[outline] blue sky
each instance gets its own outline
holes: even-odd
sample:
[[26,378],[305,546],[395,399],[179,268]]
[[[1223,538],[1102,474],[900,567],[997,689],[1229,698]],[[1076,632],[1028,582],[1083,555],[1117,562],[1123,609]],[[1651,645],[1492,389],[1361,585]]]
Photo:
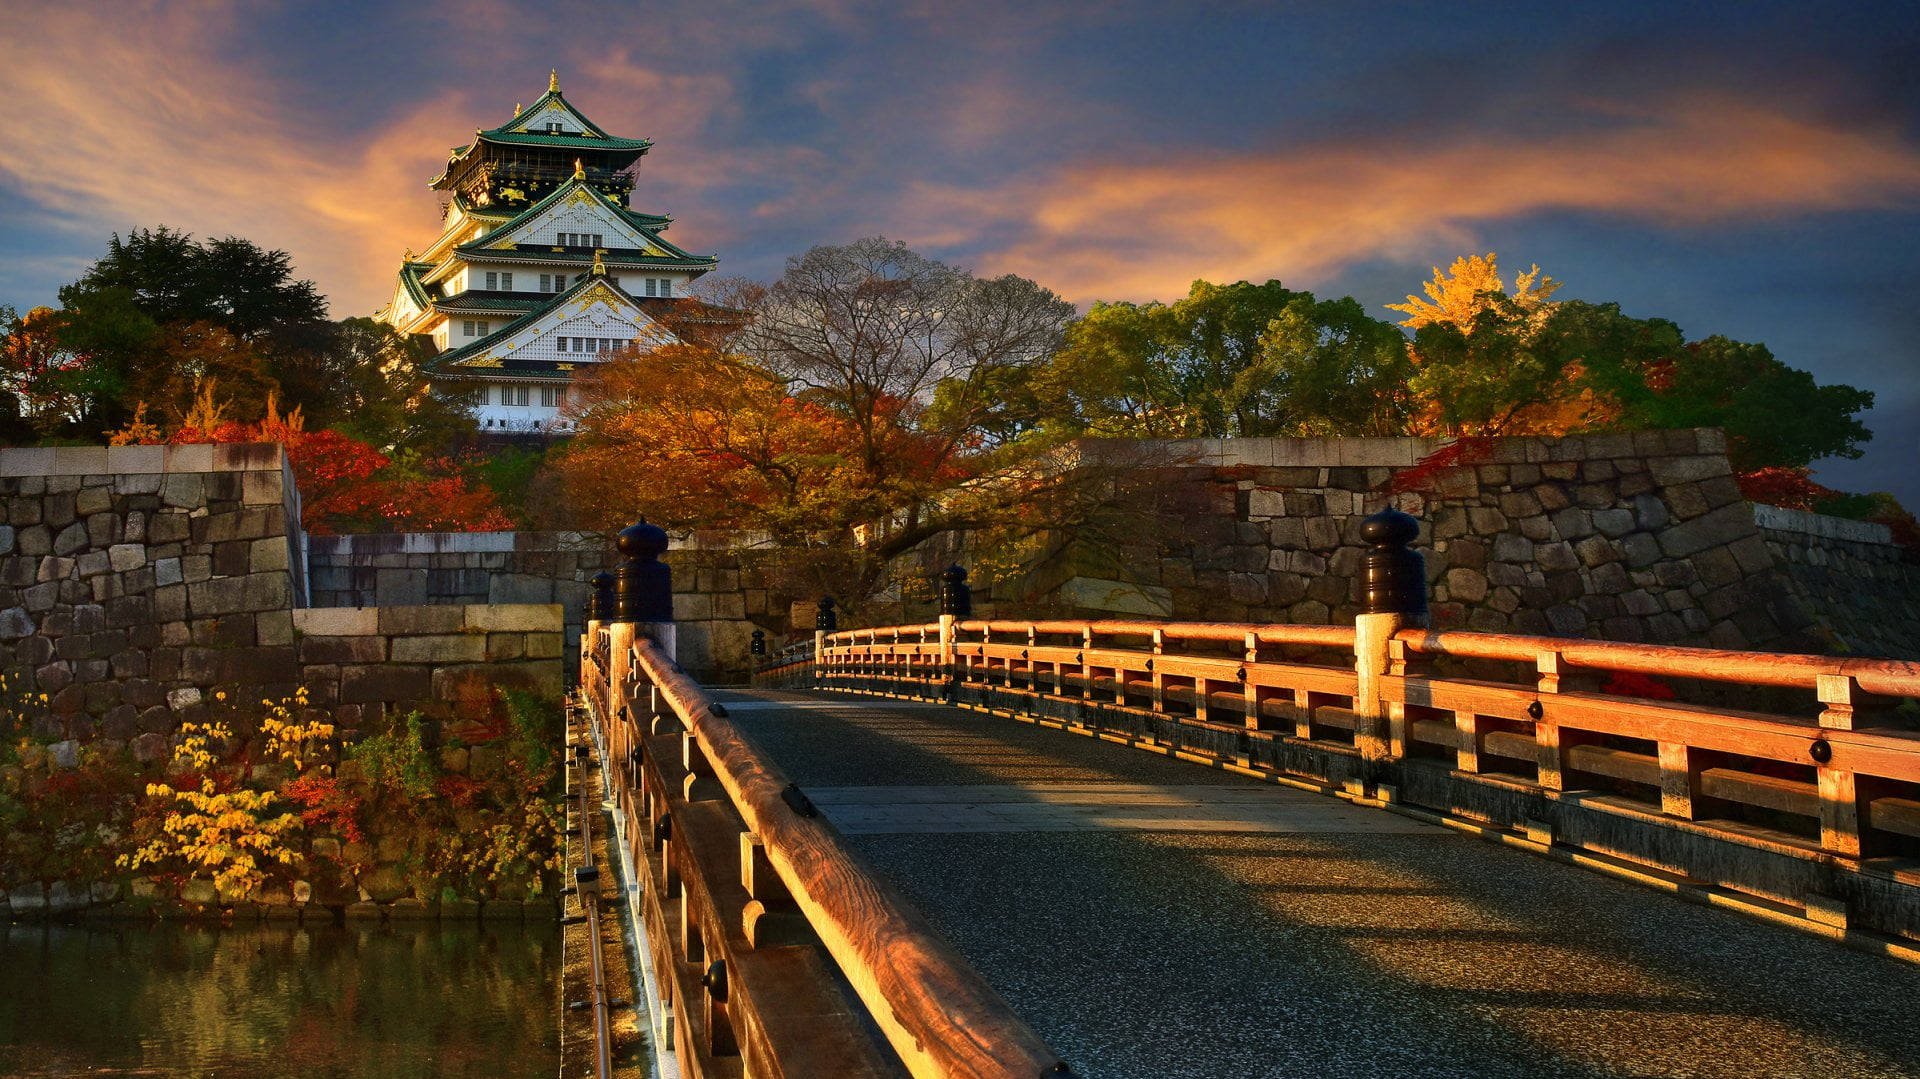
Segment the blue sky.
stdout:
[[1194,279],[1274,278],[1324,294],[1353,294],[1378,315],[1459,254],[1498,252],[1508,273],[1535,263],[1566,284],[1560,296],[1619,302],[1632,315],[1670,317],[1690,333],[1764,341],[1786,362],[1876,392],[1875,438],[1864,460],[1823,463],[1820,478],[1850,489],[1890,489],[1920,507],[1920,316],[1910,298],[1920,223],[1920,8],[1909,4],[1318,4],[754,3],[48,4],[17,0],[0,11],[0,37],[18,43],[0,77],[0,305],[40,305],[100,253],[109,232],[158,223],[286,248],[345,316],[382,304],[401,250],[432,238],[437,200],[424,186],[452,147],[540,94],[553,67],[569,97],[606,129],[654,139],[634,205],[676,215],[675,241],[722,257],[722,272],[769,278],[805,247],[881,233],[979,271],[1026,274],[1074,299],[1173,299]]

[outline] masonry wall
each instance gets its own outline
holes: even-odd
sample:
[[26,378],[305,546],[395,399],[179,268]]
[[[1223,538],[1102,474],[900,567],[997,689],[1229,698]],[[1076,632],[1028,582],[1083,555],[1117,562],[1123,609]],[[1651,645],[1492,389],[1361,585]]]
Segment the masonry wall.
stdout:
[[[1749,648],[1841,650],[1901,657],[1920,656],[1920,580],[1912,554],[1891,544],[1883,528],[1783,528],[1779,513],[1743,501],[1718,430],[1689,430],[1550,438],[1500,438],[1441,454],[1447,441],[1410,438],[1193,440],[1158,445],[1166,465],[1152,497],[1159,526],[1143,530],[1140,542],[1111,548],[1065,543],[1032,575],[987,590],[981,612],[1322,624],[1348,622],[1359,609],[1362,518],[1390,503],[1420,518],[1436,626],[1476,630]],[[1092,442],[1083,451],[1097,461],[1101,446]]]
[[[489,533],[424,533],[309,537],[307,550],[315,605],[383,607],[420,604],[557,603],[564,609],[567,651],[576,650],[594,574],[614,567],[618,560],[608,536],[580,532],[497,532]],[[697,678],[711,682],[742,680],[749,665],[749,643],[756,623],[777,637],[784,628],[788,609],[760,583],[749,552],[731,548],[725,541],[679,537],[663,559],[673,570],[680,664]]]
[[244,685],[288,691],[297,677],[291,610],[305,590],[297,556],[298,494],[279,446],[197,445],[0,449],[0,669],[9,673],[8,700],[37,736],[76,739],[98,736],[126,743],[143,733],[171,734],[179,711],[219,685]]
[[381,728],[383,718],[418,711],[435,723],[459,720],[463,711],[483,707],[495,689],[521,689],[556,701],[563,696],[563,612],[558,604],[464,604],[302,609],[292,612],[300,679],[314,705],[328,709],[342,733]]

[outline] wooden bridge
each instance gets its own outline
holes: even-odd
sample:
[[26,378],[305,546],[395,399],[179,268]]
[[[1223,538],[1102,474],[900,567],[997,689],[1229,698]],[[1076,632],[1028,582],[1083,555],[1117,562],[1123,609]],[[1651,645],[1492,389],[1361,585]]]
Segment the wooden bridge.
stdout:
[[[750,690],[704,690],[675,669],[656,624],[590,623],[581,675],[646,941],[662,1059],[682,1074],[823,1076],[1632,1075],[1920,1075],[1920,861],[1920,734],[1886,725],[1920,689],[1914,664],[1401,629],[1393,617],[1363,615],[1357,627],[960,620],[833,633],[767,667]],[[1767,706],[1752,712],[1665,699],[1658,677]]]

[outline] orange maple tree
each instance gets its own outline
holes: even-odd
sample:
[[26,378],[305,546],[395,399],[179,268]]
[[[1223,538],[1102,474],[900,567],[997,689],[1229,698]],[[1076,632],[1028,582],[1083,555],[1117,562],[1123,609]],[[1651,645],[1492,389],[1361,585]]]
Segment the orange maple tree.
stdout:
[[307,430],[299,407],[283,415],[270,394],[261,420],[249,423],[228,418],[226,405],[215,397],[216,384],[207,381],[178,427],[169,432],[146,420],[143,403],[126,429],[110,437],[115,444],[280,443],[286,450],[301,497],[302,525],[311,535],[391,531],[491,531],[511,529],[514,525],[487,488],[471,486],[447,457],[400,461],[370,445],[332,429]]

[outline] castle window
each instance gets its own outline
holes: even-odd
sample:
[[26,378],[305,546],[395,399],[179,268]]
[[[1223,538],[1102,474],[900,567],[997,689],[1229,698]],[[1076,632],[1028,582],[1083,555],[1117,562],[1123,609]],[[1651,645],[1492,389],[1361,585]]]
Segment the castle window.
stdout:
[[556,407],[558,402],[557,397],[557,388],[550,386],[542,386],[540,394],[540,404],[544,407]]
[[560,123],[555,121],[550,121],[546,123],[546,132],[550,134],[557,134],[561,133],[562,128]]
[[602,234],[592,234],[592,246],[598,248],[604,246]]
[[478,321],[475,325],[477,331],[477,335],[483,337],[487,336],[491,331],[490,323],[486,321]]
[[671,279],[660,279],[660,290],[659,295],[663,297],[670,297],[673,295],[672,290],[672,283]]
[[569,338],[562,336],[558,338],[558,352],[569,352]]
[[485,290],[492,291],[497,289],[497,284],[498,274],[494,272],[487,272],[485,275]]
[[513,291],[513,273],[504,271],[501,275],[501,289],[505,291]]
[[541,274],[539,280],[539,291],[543,293],[551,291],[551,275],[547,274]]
[[475,336],[475,323],[470,320],[462,322],[463,331],[463,335],[469,337]]
[[647,278],[645,281],[645,295],[651,297],[657,295],[657,280],[653,278]]

